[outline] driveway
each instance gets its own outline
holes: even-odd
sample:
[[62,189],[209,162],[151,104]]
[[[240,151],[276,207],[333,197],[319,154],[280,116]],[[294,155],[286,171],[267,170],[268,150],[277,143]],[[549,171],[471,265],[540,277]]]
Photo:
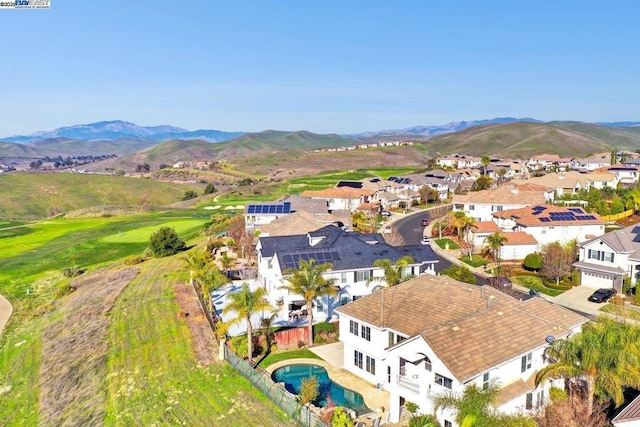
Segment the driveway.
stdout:
[[583,286],[577,286],[555,297],[552,297],[544,295],[544,298],[559,305],[569,308],[575,311],[589,315],[595,316],[603,314],[598,310],[606,304],[604,303],[596,303],[588,301],[588,298],[596,289]]

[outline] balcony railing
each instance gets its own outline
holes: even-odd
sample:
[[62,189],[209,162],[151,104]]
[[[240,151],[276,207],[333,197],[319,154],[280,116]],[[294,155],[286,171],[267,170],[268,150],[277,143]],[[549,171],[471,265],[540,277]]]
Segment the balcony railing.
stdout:
[[414,375],[398,375],[397,380],[398,384],[416,393],[419,393],[420,387],[418,380],[418,375],[416,374]]

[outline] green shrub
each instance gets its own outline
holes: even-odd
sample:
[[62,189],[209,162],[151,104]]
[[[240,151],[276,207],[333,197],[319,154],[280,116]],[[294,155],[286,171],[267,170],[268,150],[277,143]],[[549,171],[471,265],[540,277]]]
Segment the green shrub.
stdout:
[[153,257],[164,257],[176,254],[186,248],[185,242],[179,238],[174,228],[166,227],[161,227],[152,234],[150,238],[149,250]]
[[181,200],[183,201],[190,200],[196,198],[198,196],[196,192],[192,190],[188,190],[187,192],[186,190]]
[[549,390],[549,396],[552,402],[555,403],[565,402],[569,399],[568,398],[567,392],[563,389],[556,387],[551,387]]
[[77,265],[74,265],[69,267],[65,267],[62,272],[63,276],[71,278],[72,277],[76,277],[84,273],[85,269]]
[[354,424],[354,420],[351,419],[348,414],[341,406],[335,409],[333,414],[331,418],[330,425],[332,427],[352,427]]
[[473,258],[470,258],[467,256],[460,258],[461,261],[473,267],[478,267],[483,266],[489,264],[488,260],[482,257],[478,256],[473,256]]
[[531,253],[526,256],[523,262],[524,268],[528,270],[536,271],[541,269],[543,264],[543,259],[541,255],[537,253]]
[[460,265],[453,265],[448,268],[444,270],[440,273],[448,276],[456,280],[472,284],[476,284],[476,277],[467,267]]
[[337,323],[326,322],[322,322],[317,324],[313,326],[314,332],[314,333],[318,334],[327,333],[333,333],[337,332],[338,328]]
[[136,265],[141,263],[145,260],[143,256],[136,255],[132,255],[124,259],[124,264],[128,266]]

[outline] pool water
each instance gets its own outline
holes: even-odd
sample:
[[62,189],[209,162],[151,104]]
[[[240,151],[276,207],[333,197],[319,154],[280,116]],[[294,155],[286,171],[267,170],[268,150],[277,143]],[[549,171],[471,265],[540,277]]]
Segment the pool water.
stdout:
[[326,405],[328,397],[337,406],[342,406],[354,409],[359,416],[373,411],[367,407],[361,394],[345,388],[332,381],[323,367],[312,364],[293,364],[275,370],[272,375],[273,382],[281,382],[285,383],[285,388],[290,392],[294,394],[298,394],[303,380],[315,375],[319,385],[319,398],[313,403],[317,406],[322,407]]

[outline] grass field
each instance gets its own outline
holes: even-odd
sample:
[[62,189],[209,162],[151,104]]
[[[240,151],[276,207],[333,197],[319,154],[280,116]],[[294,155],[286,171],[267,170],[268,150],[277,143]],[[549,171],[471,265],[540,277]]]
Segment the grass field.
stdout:
[[319,359],[321,360],[323,359],[311,351],[307,349],[300,349],[302,350],[287,351],[289,352],[274,353],[270,354],[263,359],[259,362],[259,366],[264,369],[271,365],[280,361],[299,358]]
[[0,201],[0,219],[40,219],[79,209],[104,205],[117,205],[155,207],[164,206],[179,201],[187,190],[193,190],[200,193],[202,188],[194,185],[185,185],[119,176],[57,173],[13,173],[0,175],[0,186],[2,190],[2,197]]
[[286,416],[226,364],[213,366],[205,369],[198,367],[191,350],[189,332],[184,321],[175,321],[178,310],[173,294],[173,285],[186,281],[186,273],[175,273],[183,268],[178,255],[166,260],[152,260],[143,265],[141,273],[124,292],[114,308],[109,339],[107,404],[106,425],[152,425],[159,421],[166,425],[238,425],[265,426],[286,424]]
[[[190,343],[190,332],[178,315],[179,310],[174,299],[173,285],[186,280],[178,255],[171,258],[147,261],[139,265],[143,271],[124,291],[109,314],[107,366],[103,375],[94,381],[104,384],[105,395],[103,411],[106,425],[219,425],[288,425],[286,416],[226,364],[209,368],[198,367]],[[0,239],[0,292],[12,302],[15,312],[0,338],[0,425],[37,425],[43,421],[39,408],[42,379],[49,371],[40,369],[43,363],[44,332],[64,319],[67,304],[77,293],[61,297],[57,291],[70,280],[61,276],[63,267],[77,264],[90,270],[107,265],[117,266],[122,258],[143,252],[147,244],[144,236],[155,228],[165,225],[174,226],[183,239],[196,243],[199,226],[209,218],[193,218],[191,211],[135,217],[74,220],[51,220],[25,225],[30,232]],[[83,415],[82,402],[75,402],[77,413]],[[127,242],[108,241],[118,237],[127,237]]]

